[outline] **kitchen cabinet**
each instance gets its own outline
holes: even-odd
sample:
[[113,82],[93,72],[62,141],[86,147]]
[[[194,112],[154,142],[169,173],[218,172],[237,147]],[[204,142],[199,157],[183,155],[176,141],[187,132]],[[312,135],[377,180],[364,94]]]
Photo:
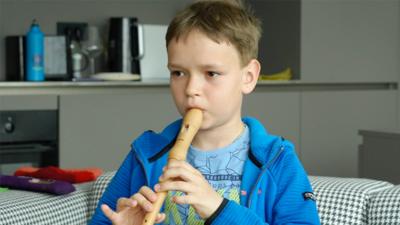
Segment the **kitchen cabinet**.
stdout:
[[[339,84],[323,83],[319,84],[291,81],[289,82],[280,82],[260,83],[252,94],[245,96],[243,106],[243,115],[255,117],[261,121],[269,133],[282,136],[294,143],[298,154],[309,174],[330,176],[358,176],[358,145],[362,142],[357,130],[364,129],[394,129],[397,123],[398,92],[396,83],[369,84]],[[167,124],[179,117],[170,94],[167,83],[107,82],[91,82],[84,83],[63,82],[59,83],[40,83],[36,84],[16,83],[0,83],[0,109],[33,109],[46,108],[59,110],[59,143],[61,168],[97,166],[107,170],[116,170],[130,149],[131,141],[148,128],[158,132]]]
[[94,166],[109,170],[117,169],[122,161],[130,150],[131,141],[146,130],[150,129],[156,131],[160,131],[166,125],[179,117],[171,97],[170,97],[168,88],[136,88],[129,94],[120,94],[70,95],[60,96],[60,163],[61,167],[85,167]]
[[4,111],[25,110],[58,110],[58,96],[56,95],[43,95],[37,96],[21,95],[17,95],[1,96],[0,94],[0,111]]
[[358,177],[358,146],[361,142],[361,138],[358,134],[358,130],[363,129],[392,129],[396,127],[396,100],[397,90],[343,90],[341,91],[303,91],[301,94],[301,108],[300,112],[301,118],[301,146],[302,160],[308,172],[314,175],[337,176],[343,176]]
[[[117,94],[60,95],[60,167],[81,167],[96,166],[108,170],[117,169],[120,164],[130,149],[131,141],[144,131],[150,129],[158,132],[166,125],[179,117],[169,91],[169,87],[147,88],[134,88],[131,93]],[[270,133],[281,135],[298,145],[299,141],[299,94],[295,92],[271,92],[265,87],[258,87],[256,91],[245,99],[244,110],[243,114],[256,117],[264,124]]]

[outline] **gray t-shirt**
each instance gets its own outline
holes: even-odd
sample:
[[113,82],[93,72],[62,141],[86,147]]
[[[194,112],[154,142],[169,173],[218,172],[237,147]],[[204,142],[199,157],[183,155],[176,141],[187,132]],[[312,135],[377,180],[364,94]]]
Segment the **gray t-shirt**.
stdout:
[[[228,146],[210,151],[202,151],[191,146],[188,151],[187,160],[193,167],[200,171],[209,183],[219,194],[225,198],[235,201],[239,204],[240,188],[244,163],[249,149],[250,136],[247,125],[241,135],[237,138]],[[198,216],[190,205],[179,205],[172,202],[170,197],[184,194],[180,192],[169,192],[165,202],[165,207],[166,219],[163,224],[180,225],[186,224],[195,225],[205,224],[204,221]]]

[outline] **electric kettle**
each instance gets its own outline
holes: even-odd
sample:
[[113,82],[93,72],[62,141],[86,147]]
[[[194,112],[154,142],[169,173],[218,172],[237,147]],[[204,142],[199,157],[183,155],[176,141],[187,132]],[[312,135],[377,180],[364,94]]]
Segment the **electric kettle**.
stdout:
[[108,63],[109,71],[113,72],[131,74],[140,74],[140,60],[143,56],[144,49],[143,48],[143,30],[142,25],[139,24],[137,18],[133,17],[112,17],[109,21],[109,31],[108,54]]

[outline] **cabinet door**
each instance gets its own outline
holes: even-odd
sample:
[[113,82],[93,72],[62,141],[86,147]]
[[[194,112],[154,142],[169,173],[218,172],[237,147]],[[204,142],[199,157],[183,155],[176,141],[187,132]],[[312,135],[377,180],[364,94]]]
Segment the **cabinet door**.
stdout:
[[361,144],[361,136],[358,135],[358,130],[363,129],[375,129],[396,128],[396,90],[358,90],[348,91],[342,90],[340,91],[311,91],[302,93],[301,118],[301,145],[302,159],[305,166],[309,173],[314,175],[337,176],[352,176],[356,177],[358,174],[358,145]]
[[251,116],[255,117],[261,121],[269,133],[281,136],[291,141],[295,144],[297,152],[300,156],[299,146],[300,142],[299,111],[300,107],[299,96],[299,92],[283,91],[270,91],[268,87],[259,86],[255,91],[244,99],[243,110],[243,115]]
[[376,82],[397,81],[399,56],[398,52],[400,35],[399,28],[400,19],[399,8],[399,1],[377,1],[367,0],[363,1],[357,0],[336,1],[302,0],[301,21],[301,80],[313,82],[352,82],[361,81]]
[[25,95],[10,95],[8,96],[0,96],[0,111],[17,110],[57,110],[58,108],[58,96],[54,95],[31,95],[33,96]]
[[93,166],[100,167],[106,170],[112,170],[117,169],[122,161],[130,150],[131,141],[146,130],[160,131],[165,125],[179,117],[171,97],[170,97],[168,88],[135,88],[131,94],[68,95],[60,97],[60,163],[62,167],[84,167]]

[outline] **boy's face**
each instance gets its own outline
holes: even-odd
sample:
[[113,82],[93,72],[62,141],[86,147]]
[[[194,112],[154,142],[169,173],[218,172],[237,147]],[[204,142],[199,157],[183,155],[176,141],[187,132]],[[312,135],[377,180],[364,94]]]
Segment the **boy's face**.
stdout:
[[248,80],[248,73],[247,66],[242,67],[238,51],[233,45],[223,42],[217,43],[199,31],[193,30],[186,36],[181,38],[177,41],[174,39],[170,42],[167,49],[168,53],[168,67],[171,73],[170,84],[172,95],[179,112],[183,116],[188,109],[193,108],[199,108],[203,110],[203,118],[202,129],[208,129],[229,124],[237,123],[241,121],[241,113],[242,95],[251,91],[246,83]]

